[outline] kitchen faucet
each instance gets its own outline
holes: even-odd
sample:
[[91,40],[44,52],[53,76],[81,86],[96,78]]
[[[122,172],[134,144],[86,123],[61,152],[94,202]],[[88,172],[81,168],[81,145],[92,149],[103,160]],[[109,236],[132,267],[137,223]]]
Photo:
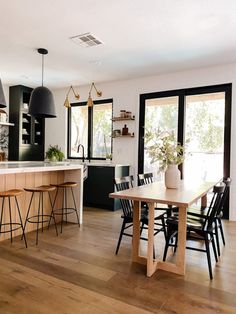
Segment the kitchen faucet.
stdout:
[[81,144],[79,144],[77,149],[77,153],[79,153],[80,149],[81,146],[82,148],[82,162],[86,161],[85,160],[84,151],[84,146]]

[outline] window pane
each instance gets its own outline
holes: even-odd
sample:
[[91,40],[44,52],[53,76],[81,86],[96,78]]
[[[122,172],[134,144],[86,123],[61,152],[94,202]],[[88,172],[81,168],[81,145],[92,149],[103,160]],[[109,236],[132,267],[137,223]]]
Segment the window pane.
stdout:
[[189,140],[187,147],[189,154],[184,164],[184,175],[185,179],[190,179],[194,177],[194,180],[214,181],[223,177],[224,138],[224,128],[225,106],[225,92],[215,93],[186,96],[186,124],[185,129],[186,134],[185,138]]
[[75,106],[71,107],[71,149],[70,156],[73,157],[82,157],[82,152],[81,148],[79,154],[77,152],[78,145],[81,144],[84,146],[85,152],[85,157],[87,154],[88,132],[88,107],[86,106]]
[[[158,98],[146,100],[145,105],[145,130],[154,131],[158,129],[161,131],[175,132],[174,133],[177,140],[178,116],[178,95],[173,97],[168,97]],[[144,172],[152,172],[155,174],[157,174],[159,167],[159,163],[155,162],[151,164],[151,159],[148,154],[145,148],[147,143],[144,143]],[[157,178],[160,179],[160,177],[158,174]]]
[[93,107],[93,129],[92,144],[93,142],[92,157],[95,158],[106,158],[106,156],[111,154],[111,145],[112,137],[111,139],[112,123],[112,103],[107,103],[103,104],[95,105]]

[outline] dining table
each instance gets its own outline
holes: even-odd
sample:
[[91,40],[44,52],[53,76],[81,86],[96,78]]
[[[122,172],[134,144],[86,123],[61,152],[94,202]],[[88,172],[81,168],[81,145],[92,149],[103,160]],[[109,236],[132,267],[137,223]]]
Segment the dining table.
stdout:
[[[201,200],[201,205],[206,207],[207,199],[206,194],[220,181],[208,182],[196,182],[193,180],[192,182],[181,180],[179,187],[176,189],[172,189],[166,188],[164,182],[160,181],[141,186],[134,187],[126,190],[110,193],[108,197],[120,199],[125,199],[133,201],[133,228],[132,251],[132,261],[146,265],[147,275],[149,278],[159,269],[174,273],[181,275],[185,275],[186,263],[185,255],[186,241],[187,211],[189,207],[199,200]],[[155,208],[159,204],[164,204],[178,207],[178,246],[177,255],[173,262],[163,261],[160,259],[154,257],[154,230]],[[148,206],[148,239],[147,252],[146,256],[140,254],[140,222],[141,206],[142,202],[146,202]]]

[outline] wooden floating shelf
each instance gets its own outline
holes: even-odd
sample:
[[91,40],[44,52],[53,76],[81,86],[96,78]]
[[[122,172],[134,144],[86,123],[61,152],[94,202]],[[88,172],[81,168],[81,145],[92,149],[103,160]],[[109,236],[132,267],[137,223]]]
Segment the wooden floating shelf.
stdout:
[[126,121],[135,120],[135,117],[130,117],[124,118],[126,117],[122,118],[124,117],[114,117],[111,119],[113,122],[120,121]]
[[4,122],[0,122],[0,125],[5,126],[14,126],[15,124],[14,123]]
[[121,135],[117,136],[112,136],[112,138],[116,138],[127,137],[133,138],[135,136],[133,135]]

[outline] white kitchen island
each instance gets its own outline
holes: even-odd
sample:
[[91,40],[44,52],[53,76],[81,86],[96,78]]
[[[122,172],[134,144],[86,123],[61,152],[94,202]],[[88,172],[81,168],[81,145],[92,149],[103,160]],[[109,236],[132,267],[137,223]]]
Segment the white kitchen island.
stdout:
[[[20,162],[0,162],[0,191],[3,191],[16,188],[21,189],[43,185],[58,184],[67,181],[73,181],[78,183],[78,186],[75,190],[75,195],[77,206],[79,210],[80,221],[81,225],[83,221],[83,171],[84,167],[82,164],[70,162],[61,162],[53,163],[39,162],[24,161]],[[30,199],[30,193],[25,192],[18,197],[18,198],[23,220],[25,219],[26,213]],[[49,199],[45,199],[45,206],[44,204],[45,213],[51,213]],[[35,224],[27,224],[27,228],[26,232],[32,231],[36,228]],[[8,219],[8,211],[7,204],[5,204],[6,209],[4,212],[3,222]],[[9,235],[7,232],[6,234],[1,234],[0,240],[8,239]],[[55,207],[56,208],[61,206],[61,199],[59,197]],[[68,215],[68,221],[73,222],[75,221],[71,214],[71,220],[69,219],[70,215]],[[19,235],[20,231],[15,231],[14,237],[15,236]],[[15,212],[13,216],[14,220],[18,220]],[[34,201],[35,205],[37,209],[37,197]],[[69,203],[72,200],[68,199]],[[0,206],[2,206],[1,201]],[[55,192],[53,196],[54,198]]]

